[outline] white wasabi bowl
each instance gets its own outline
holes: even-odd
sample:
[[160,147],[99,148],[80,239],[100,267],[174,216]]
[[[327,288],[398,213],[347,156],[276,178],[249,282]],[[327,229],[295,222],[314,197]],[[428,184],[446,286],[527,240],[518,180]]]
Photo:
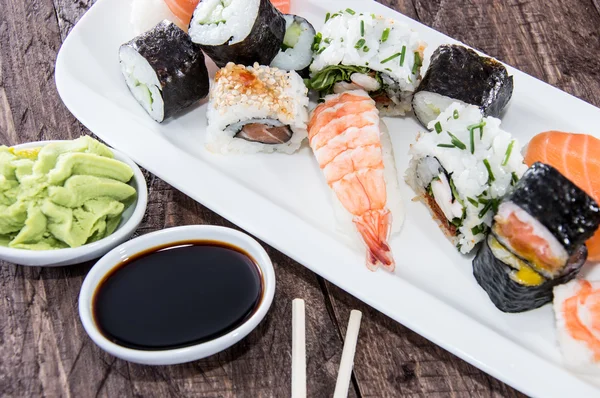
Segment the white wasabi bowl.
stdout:
[[[38,266],[53,267],[70,265],[80,263],[101,257],[115,247],[130,238],[141,222],[146,210],[148,195],[146,181],[139,167],[129,158],[117,150],[110,148],[116,159],[127,164],[132,168],[134,175],[129,184],[136,189],[137,199],[123,212],[121,221],[114,233],[98,241],[75,248],[68,248],[52,250],[43,250],[39,251],[11,248],[0,246],[0,259],[12,263],[28,266]],[[58,140],[53,141],[47,141],[33,142],[14,146],[15,149],[23,149],[39,147],[52,143],[62,142]]]
[[[243,233],[229,228],[203,225],[194,225],[171,228],[154,232],[136,238],[117,247],[100,259],[89,272],[84,281],[79,296],[79,314],[85,330],[93,341],[102,349],[119,358],[132,362],[149,365],[171,365],[194,361],[215,354],[235,344],[251,332],[262,320],[270,307],[274,297],[276,281],[272,263],[267,253],[257,241]],[[203,343],[181,348],[162,350],[140,350],[123,347],[107,339],[100,331],[93,316],[93,298],[98,287],[108,273],[135,254],[155,247],[188,240],[204,240],[224,242],[240,248],[250,255],[259,267],[264,281],[262,298],[253,315],[235,329],[221,336]]]

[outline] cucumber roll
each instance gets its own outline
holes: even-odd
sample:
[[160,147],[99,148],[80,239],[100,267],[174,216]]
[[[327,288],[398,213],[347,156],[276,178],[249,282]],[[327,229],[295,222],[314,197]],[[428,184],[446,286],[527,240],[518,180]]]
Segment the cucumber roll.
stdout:
[[281,13],[273,6],[269,0],[202,0],[198,4],[193,14],[188,32],[193,42],[199,44],[203,51],[221,68],[229,62],[245,65],[251,65],[257,62],[262,65],[269,65],[280,50],[284,39],[286,22]]
[[211,88],[207,113],[208,122],[206,146],[209,151],[222,154],[268,152],[276,151],[290,154],[299,149],[303,140],[307,137],[308,105],[307,89],[301,77],[294,71],[289,72],[256,64],[248,67],[231,63],[217,72],[214,83]]
[[149,31],[140,35],[120,47],[119,54],[121,69],[126,82],[132,94],[149,115],[157,122],[161,122],[207,96],[209,88],[209,80],[207,70],[202,52],[198,46],[191,42],[187,34],[170,21],[164,20]]
[[536,308],[551,301],[553,287],[573,279],[588,257],[585,243],[595,232],[600,224],[600,209],[594,200],[551,166],[536,162],[523,176],[517,184],[513,192],[503,198],[498,208],[487,243],[480,250],[473,263],[473,272],[478,282],[498,308],[506,312],[520,312]]
[[432,120],[438,117],[451,103],[456,102],[478,106],[485,116],[499,117],[501,112],[509,102],[513,91],[513,77],[508,75],[506,68],[499,62],[491,58],[481,56],[472,50],[460,45],[442,45],[433,52],[428,70],[415,92],[412,103],[415,114],[421,123],[425,126]]
[[311,77],[308,83],[309,88],[319,92],[323,96],[327,94],[359,89],[367,91],[375,101],[382,116],[403,115],[411,109],[412,94],[420,82],[421,77],[420,73],[426,44],[420,40],[418,34],[406,25],[395,20],[372,14],[361,14],[349,9],[330,15],[328,12],[323,28],[315,37],[313,46],[314,58],[310,67]]
[[447,110],[441,113],[437,119],[429,123],[430,132],[419,135],[416,143],[411,146],[410,153],[412,157],[406,175],[406,180],[420,199],[428,208],[442,230],[452,243],[464,254],[469,253],[477,243],[483,240],[492,223],[492,217],[503,196],[511,192],[515,184],[527,169],[522,157],[518,140],[500,128],[500,120],[492,117],[483,117],[478,107],[453,103]]
[[312,46],[316,32],[313,26],[304,18],[294,15],[284,15],[286,23],[286,32],[279,52],[271,63],[271,66],[286,70],[294,70],[303,76],[308,77],[308,67],[312,61]]

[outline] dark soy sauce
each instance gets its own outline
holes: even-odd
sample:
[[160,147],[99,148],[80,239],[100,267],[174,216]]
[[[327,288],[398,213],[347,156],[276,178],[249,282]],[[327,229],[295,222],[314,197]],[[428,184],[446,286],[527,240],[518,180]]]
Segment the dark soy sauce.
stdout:
[[95,292],[93,303],[93,311],[96,324],[108,339],[121,346],[144,350],[158,350],[184,347],[204,342],[223,335],[239,326],[255,312],[262,298],[263,280],[259,267],[252,258],[241,249],[222,242],[210,241],[185,241],[150,249],[136,255],[120,264],[105,277]]

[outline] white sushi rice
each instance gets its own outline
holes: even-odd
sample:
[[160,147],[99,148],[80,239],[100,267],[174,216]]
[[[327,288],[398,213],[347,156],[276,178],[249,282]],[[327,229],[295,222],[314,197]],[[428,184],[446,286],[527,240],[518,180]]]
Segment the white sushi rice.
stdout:
[[119,54],[121,69],[127,84],[131,92],[135,98],[155,121],[161,122],[164,118],[164,105],[160,88],[161,86],[157,75],[146,59],[130,46],[124,45],[119,49]]
[[[260,66],[256,63],[252,66],[244,66],[230,63],[216,74],[214,83],[211,87],[207,112],[208,124],[206,139],[206,147],[210,152],[225,154],[234,153],[281,152],[290,154],[299,149],[303,141],[307,136],[308,110],[308,91],[301,77],[294,71],[287,72],[279,69],[266,66]],[[294,134],[288,142],[281,144],[264,144],[234,137],[234,132],[228,131],[228,126],[245,121],[266,119],[280,122],[284,125],[289,125]],[[248,76],[253,76],[253,83],[248,85]]]
[[[394,236],[400,233],[405,219],[404,207],[399,184],[398,177],[393,148],[388,128],[383,121],[380,121],[380,136],[384,168],[384,178],[386,185],[386,191],[387,197],[386,206],[390,211],[392,215],[392,224],[390,236]],[[349,238],[352,247],[359,248],[363,247],[364,243],[353,222],[354,217],[342,204],[333,190],[331,190],[331,198],[333,205],[337,231],[342,233]]]
[[[415,61],[423,62],[423,55],[426,45],[419,38],[418,34],[407,25],[390,18],[368,14],[350,13],[346,11],[341,11],[329,17],[320,32],[321,38],[317,48],[313,48],[315,53],[313,62],[310,67],[310,72],[314,74],[331,65],[343,65],[367,67],[374,71],[381,72],[384,84],[397,91],[400,96],[390,96],[394,103],[393,107],[389,109],[381,109],[383,115],[392,115],[403,114],[410,110],[411,96],[421,80],[420,71],[420,64],[415,68]],[[358,87],[349,87],[350,90],[358,88],[369,88],[358,85]],[[419,53],[419,61],[414,54]],[[358,83],[352,79],[354,84]]]
[[[554,299],[553,304],[556,321],[558,342],[562,353],[565,366],[579,373],[600,376],[600,362],[595,359],[593,350],[588,346],[586,342],[573,337],[567,328],[566,323],[565,314],[563,310],[565,302],[570,298],[578,294],[581,288],[582,281],[576,279],[566,284],[557,286],[553,289]],[[577,316],[582,325],[589,330],[596,339],[600,340],[600,332],[592,326],[593,317],[589,306],[595,301],[597,304],[597,294],[596,299],[590,298],[583,302],[578,299],[577,308]],[[590,281],[592,290],[600,290],[600,281]],[[599,321],[596,314],[595,323]]]
[[[426,195],[426,189],[432,178],[439,174],[437,170],[430,170],[431,175],[425,176],[416,172],[421,160],[427,157],[435,158],[450,176],[461,204],[465,210],[465,217],[459,229],[457,237],[449,237],[462,253],[469,253],[484,237],[483,233],[474,234],[473,230],[483,224],[491,226],[493,211],[488,211],[480,218],[479,214],[485,207],[480,203],[475,204],[470,201],[487,200],[498,200],[513,189],[513,174],[519,179],[527,169],[520,151],[521,147],[517,139],[500,128],[500,120],[492,117],[483,117],[480,109],[475,106],[466,106],[459,103],[453,103],[428,125],[430,132],[419,135],[416,143],[411,146],[410,152],[412,159],[405,179],[421,199]],[[474,129],[473,135],[474,150],[471,154],[471,134],[469,127],[485,122],[482,135],[479,129]],[[445,148],[458,140],[465,145],[465,150],[455,146]],[[435,199],[442,209],[447,205],[440,202],[445,199],[436,194]],[[484,159],[488,162],[494,178],[490,177]],[[445,196],[452,197],[450,192],[445,192]],[[512,149],[508,157],[508,149],[512,144]]]
[[220,45],[225,43],[234,44],[244,40],[250,34],[258,14],[261,0],[202,0],[195,9],[190,24],[189,33],[193,42],[205,45]]

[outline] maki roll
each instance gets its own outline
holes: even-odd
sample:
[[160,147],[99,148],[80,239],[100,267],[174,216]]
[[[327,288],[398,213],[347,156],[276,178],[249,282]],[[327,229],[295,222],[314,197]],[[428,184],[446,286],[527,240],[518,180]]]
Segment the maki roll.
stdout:
[[286,23],[286,30],[281,49],[271,63],[271,66],[286,70],[295,70],[304,77],[308,77],[308,67],[312,61],[312,46],[316,32],[313,26],[305,19],[295,15],[284,15]]
[[447,108],[451,103],[456,102],[474,105],[480,108],[485,116],[498,117],[510,100],[513,90],[513,77],[508,75],[506,68],[499,62],[491,58],[481,56],[471,49],[458,45],[442,45],[433,52],[428,70],[415,92],[412,103],[415,114],[421,123],[425,126]]
[[119,54],[121,69],[126,82],[132,94],[140,104],[155,121],[160,122],[207,96],[209,89],[209,80],[207,70],[202,52],[198,46],[191,42],[187,34],[170,21],[164,20],[149,31],[122,45],[119,50]]
[[296,151],[307,136],[308,104],[307,90],[301,77],[294,71],[287,72],[266,66],[246,66],[229,63],[226,67],[218,71],[211,89],[207,113],[208,123],[206,145],[209,151],[226,154],[232,152],[247,153],[280,151],[286,153],[292,153]]
[[474,277],[499,309],[506,312],[520,312],[537,308],[551,301],[553,287],[573,279],[587,259],[585,241],[594,234],[600,224],[600,210],[594,200],[551,166],[541,163],[535,163],[523,176],[516,186],[513,192],[503,198],[498,208],[487,243],[480,250],[473,262]]
[[328,13],[323,28],[315,37],[313,47],[314,59],[310,67],[311,77],[307,85],[322,95],[360,89],[367,91],[374,100],[382,116],[404,115],[410,109],[411,97],[421,78],[420,73],[426,44],[420,40],[418,34],[405,25],[395,20],[372,14],[359,14],[349,8],[332,15]]
[[420,135],[409,151],[412,156],[406,176],[406,180],[420,199],[428,208],[449,240],[464,254],[469,253],[477,243],[483,240],[492,223],[492,217],[502,197],[511,192],[515,184],[527,169],[522,157],[518,140],[500,128],[500,120],[489,117],[483,117],[478,107],[453,103],[447,110],[441,113],[437,119],[429,123],[430,132]]
[[286,22],[281,13],[273,6],[269,0],[204,0],[199,2],[193,14],[188,32],[193,42],[199,44],[203,51],[221,68],[229,62],[245,65],[251,65],[256,62],[262,65],[269,65],[280,50],[284,39]]

